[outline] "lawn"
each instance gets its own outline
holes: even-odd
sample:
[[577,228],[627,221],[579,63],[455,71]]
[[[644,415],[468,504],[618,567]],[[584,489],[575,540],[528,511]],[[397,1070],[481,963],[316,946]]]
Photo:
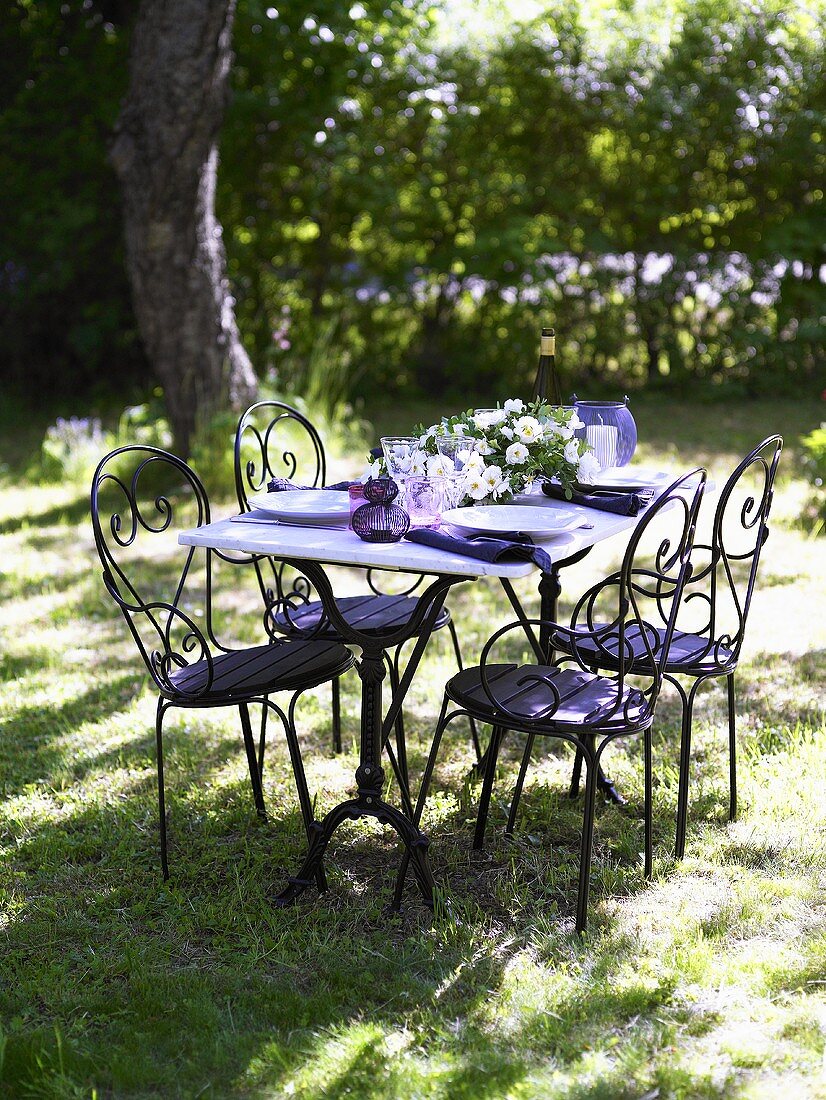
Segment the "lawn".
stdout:
[[[4,433],[0,505],[0,1096],[23,1097],[585,1098],[826,1097],[826,881],[824,772],[826,763],[826,598],[823,540],[810,539],[796,522],[807,490],[799,475],[797,439],[821,419],[815,406],[782,401],[726,406],[649,400],[636,407],[643,459],[675,470],[702,459],[719,485],[737,458],[769,431],[782,431],[787,443],[739,684],[739,820],[728,823],[723,691],[716,685],[703,690],[696,715],[691,812],[686,859],[676,864],[671,854],[676,787],[678,711],[674,697],[664,693],[655,734],[655,866],[650,882],[641,874],[641,755],[633,741],[611,749],[607,765],[630,802],[598,807],[588,934],[573,933],[581,804],[565,797],[571,756],[546,749],[528,775],[517,834],[504,838],[509,795],[518,768],[518,744],[503,751],[485,852],[469,850],[479,786],[470,780],[471,746],[461,722],[447,736],[426,818],[435,870],[453,905],[430,916],[409,889],[401,915],[386,915],[396,864],[395,835],[369,836],[375,825],[359,822],[338,830],[326,860],[330,891],[281,912],[269,900],[295,866],[305,843],[283,740],[271,743],[265,777],[268,821],[254,815],[239,730],[230,712],[171,712],[166,740],[171,876],[165,885],[158,866],[152,689],[98,576],[84,484],[26,485],[17,473],[32,438]],[[345,753],[331,753],[328,689],[309,694],[300,710],[301,738],[319,816],[350,787],[357,757],[358,680],[351,674],[344,686]],[[419,774],[452,662],[448,640],[439,635],[430,646],[408,701],[411,766]],[[475,654],[493,628],[512,616],[496,584],[456,587],[448,598],[467,655]],[[249,580],[234,571],[222,601],[238,635],[257,638],[258,608]],[[618,548],[609,544],[563,576],[568,598],[615,563]],[[408,428],[426,409],[376,411],[375,433]],[[333,466],[331,480],[360,465],[358,446]],[[214,512],[230,514],[228,493]]]

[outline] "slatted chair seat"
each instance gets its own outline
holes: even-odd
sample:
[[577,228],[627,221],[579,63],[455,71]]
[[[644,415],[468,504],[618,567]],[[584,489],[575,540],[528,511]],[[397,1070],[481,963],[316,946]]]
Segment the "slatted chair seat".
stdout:
[[[362,632],[386,633],[402,626],[409,620],[418,602],[415,598],[402,595],[365,595],[342,598],[336,601],[338,609],[347,622]],[[314,630],[324,615],[321,601],[312,601],[288,612],[280,611],[272,614],[271,620],[277,630],[287,633],[292,627],[304,631]],[[435,622],[433,629],[439,629],[450,623],[450,611],[443,607]],[[328,622],[315,637],[337,638],[338,634]]]
[[209,680],[210,667],[206,660],[197,661],[171,674],[169,678],[179,697],[190,699],[196,694],[202,706],[217,700],[242,700],[261,697],[276,688],[280,691],[307,690],[344,673],[352,667],[352,655],[344,645],[329,642],[293,640],[285,644],[270,644],[220,654],[213,658],[211,684]]
[[[625,686],[618,695],[616,683],[604,677],[588,673],[579,668],[560,668],[556,666],[504,664],[487,665],[485,676],[492,700],[485,689],[480,667],[467,669],[452,678],[446,686],[446,694],[456,705],[476,711],[480,708],[490,709],[490,719],[495,718],[498,705],[504,723],[511,729],[518,716],[536,732],[544,725],[549,730],[570,725],[573,731],[586,724],[592,731],[632,726],[639,728],[651,721],[647,700],[635,689]],[[536,682],[539,677],[546,677],[554,684],[554,692],[546,684]],[[551,717],[542,718],[552,704],[554,709]]]
[[[708,637],[676,629],[673,635],[667,663],[663,671],[676,674],[697,675],[709,674],[724,675],[736,665],[736,657],[732,648],[719,642],[710,641]],[[605,634],[608,623],[594,623],[594,632],[601,635],[599,643],[594,639],[586,639],[577,645],[580,657],[587,664],[606,669],[617,668],[616,640]],[[638,661],[646,659],[646,649],[640,629],[635,626],[625,631],[626,656]],[[662,626],[647,624],[648,639],[656,638],[655,648],[661,649],[666,631]],[[556,635],[553,643],[555,648],[567,652],[571,652],[566,635]]]

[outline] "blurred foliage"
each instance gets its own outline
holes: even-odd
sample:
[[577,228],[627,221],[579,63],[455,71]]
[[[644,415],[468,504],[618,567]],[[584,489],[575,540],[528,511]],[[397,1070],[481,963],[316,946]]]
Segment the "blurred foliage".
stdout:
[[150,399],[141,404],[126,407],[111,428],[105,426],[98,417],[58,417],[55,422],[47,427],[37,457],[27,472],[29,479],[40,482],[68,484],[87,488],[100,459],[108,452],[118,447],[135,444],[169,449],[172,443],[171,429],[163,414],[162,391],[156,387]]
[[[279,390],[323,399],[327,412],[361,396],[431,393],[459,403],[526,392],[533,375],[539,326],[556,324],[563,388],[613,390],[643,384],[681,389],[701,383],[721,396],[819,393],[824,379],[823,209],[824,5],[688,0],[652,15],[648,5],[558,4],[530,22],[474,35],[472,17],[448,34],[438,5],[414,0],[287,0],[277,8],[261,0],[240,0],[235,32],[234,93],[223,131],[218,199],[242,334],[262,380]],[[97,0],[62,4],[18,0],[0,33],[7,63],[0,81],[0,201],[6,213],[0,232],[0,343],[21,385],[87,390],[107,378],[121,384],[141,370],[122,267],[115,182],[105,160],[108,134],[125,80],[129,5]]]
[[127,43],[124,30],[132,5],[125,0],[66,3],[23,1],[7,5],[0,22],[0,210],[0,351],[6,383],[41,401],[118,388],[122,391],[146,372],[135,331],[122,255],[120,205],[116,179],[106,160],[108,142],[126,80]]
[[813,533],[818,534],[826,533],[826,421],[802,438],[801,443],[803,450],[803,466],[811,481],[812,491],[806,518],[810,521]]

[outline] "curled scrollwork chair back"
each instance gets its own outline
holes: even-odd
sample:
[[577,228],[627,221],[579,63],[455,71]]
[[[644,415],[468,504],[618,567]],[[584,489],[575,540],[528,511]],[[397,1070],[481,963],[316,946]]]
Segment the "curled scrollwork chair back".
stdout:
[[[203,485],[191,469],[177,457],[152,447],[127,447],[118,448],[101,461],[92,481],[91,507],[94,538],[103,567],[103,584],[122,612],[143,659],[159,691],[168,699],[181,695],[196,698],[209,693],[214,675],[213,649],[218,644],[213,636],[210,607],[211,567],[209,550],[201,563],[202,551],[177,545],[177,532],[210,522],[209,504]],[[184,668],[203,661],[204,674],[189,684],[180,674]]]
[[[691,738],[694,702],[700,686],[708,679],[725,676],[727,684],[729,739],[729,817],[733,820],[736,815],[735,673],[741,653],[749,611],[756,586],[762,549],[768,537],[775,479],[783,443],[781,437],[773,434],[750,451],[728,477],[716,501],[709,533],[696,541],[693,553],[694,570],[679,605],[673,639],[662,675],[677,690],[682,706],[682,714],[675,853],[679,859],[684,854],[687,820]],[[582,656],[594,668],[617,670],[618,656],[615,646],[589,646]],[[662,638],[667,623],[656,603],[647,613],[648,631]],[[576,613],[587,612],[590,594],[586,594]],[[578,783],[578,772],[575,766],[573,787]]]
[[716,504],[710,542],[697,544],[696,551],[706,555],[706,563],[695,571],[684,602],[684,611],[694,610],[691,634],[705,644],[693,653],[681,646],[672,651],[671,664],[704,671],[714,669],[721,675],[739,662],[749,612],[756,585],[762,549],[769,535],[769,521],[774,493],[774,484],[783,444],[779,434],[769,437],[753,449],[737,466],[725,483]]
[[250,407],[241,417],[237,427],[235,441],[235,472],[237,496],[241,507],[248,507],[249,496],[266,491],[271,479],[281,479],[312,487],[321,487],[326,483],[327,463],[322,439],[314,425],[297,409],[280,401],[261,401]]
[[[289,484],[302,487],[321,488],[326,484],[327,464],[324,446],[319,432],[306,416],[297,409],[283,402],[272,400],[255,403],[240,417],[236,430],[234,448],[234,471],[237,500],[242,511],[251,511],[250,497],[266,493],[274,480],[286,488]],[[312,599],[312,588],[307,578],[293,568],[271,558],[259,556],[253,559],[264,607],[264,626],[271,638],[280,637]]]
[[[619,736],[638,733],[643,739],[645,766],[645,871],[651,871],[651,725],[667,662],[680,601],[692,570],[691,558],[698,512],[706,480],[705,470],[694,470],[675,480],[648,508],[634,529],[619,569],[578,601],[575,622],[570,626],[544,620],[520,620],[496,631],[482,649],[479,665],[459,673],[449,681],[416,812],[421,814],[443,729],[459,715],[468,715],[492,728],[473,846],[482,848],[498,753],[506,731],[528,735],[508,823],[508,833],[513,830],[519,798],[535,737],[548,736],[570,743],[586,766],[585,791],[576,923],[579,931],[585,928],[589,885],[596,785],[603,750]],[[613,653],[616,665],[608,675],[594,672],[593,652]],[[664,632],[651,631],[646,614],[651,603],[663,614],[666,624]],[[550,636],[557,656],[544,653],[537,637]]]
[[[256,757],[248,705],[255,703],[262,707],[261,745],[265,735],[267,713],[274,713],[285,730],[303,821],[309,836],[312,822],[312,808],[295,727],[295,706],[302,692],[343,674],[353,666],[353,657],[343,645],[327,640],[281,640],[277,643],[229,649],[215,637],[212,612],[212,561],[220,552],[177,543],[180,532],[209,523],[210,513],[206,492],[196,474],[178,457],[156,448],[137,445],[118,448],[99,462],[91,487],[91,510],[94,538],[103,569],[104,587],[120,609],[159,693],[156,715],[156,739],[161,859],[165,879],[168,875],[163,754],[163,720],[168,708],[238,706],[255,809],[264,817],[261,765]],[[277,706],[268,696],[289,691],[291,698],[288,707]],[[322,869],[317,877],[323,888]]]

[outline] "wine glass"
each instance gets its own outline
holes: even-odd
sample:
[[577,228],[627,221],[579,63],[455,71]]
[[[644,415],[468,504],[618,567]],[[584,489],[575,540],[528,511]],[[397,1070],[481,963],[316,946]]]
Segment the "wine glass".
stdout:
[[388,474],[399,485],[399,495],[397,503],[404,506],[404,489],[406,479],[416,473],[417,460],[420,456],[420,440],[418,436],[389,436],[380,438]]
[[440,434],[436,436],[436,448],[444,461],[444,473],[447,480],[445,495],[451,508],[457,507],[462,499],[461,479],[466,471],[474,450],[474,440],[453,434]]

